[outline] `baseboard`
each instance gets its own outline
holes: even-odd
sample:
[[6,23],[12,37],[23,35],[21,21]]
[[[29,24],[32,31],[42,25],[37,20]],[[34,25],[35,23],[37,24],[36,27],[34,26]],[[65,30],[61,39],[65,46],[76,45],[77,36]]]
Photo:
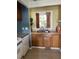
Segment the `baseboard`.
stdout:
[[30,48],[36,48],[45,49],[45,47],[41,47],[33,46]]
[[32,49],[32,47],[28,48],[31,49]]
[[59,51],[60,48],[51,47],[50,49],[58,49]]
[[[33,46],[29,49],[36,48],[45,49],[47,47],[41,47]],[[49,49],[54,49],[62,51],[61,50],[60,48],[59,48],[52,47]]]

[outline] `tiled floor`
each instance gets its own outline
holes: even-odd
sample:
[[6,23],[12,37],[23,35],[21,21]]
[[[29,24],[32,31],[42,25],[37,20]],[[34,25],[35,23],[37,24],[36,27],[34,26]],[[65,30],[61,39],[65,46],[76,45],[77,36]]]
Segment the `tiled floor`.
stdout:
[[25,57],[23,58],[26,59],[61,59],[61,54],[59,50],[52,49],[54,50],[46,49],[42,49],[34,48],[30,50],[29,50]]

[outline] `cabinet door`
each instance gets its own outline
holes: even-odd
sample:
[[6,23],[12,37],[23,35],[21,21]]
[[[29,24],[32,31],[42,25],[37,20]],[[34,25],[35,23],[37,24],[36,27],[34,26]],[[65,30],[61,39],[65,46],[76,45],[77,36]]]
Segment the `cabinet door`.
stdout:
[[50,38],[50,46],[53,47],[53,33]]
[[59,48],[61,48],[61,34],[59,34]]
[[42,47],[43,45],[43,35],[41,34],[37,34],[37,45]]
[[36,34],[32,34],[32,46],[37,46],[37,38]]
[[52,37],[53,41],[52,40],[53,47],[58,48],[59,48],[59,35],[53,35],[53,39]]
[[50,36],[52,35],[48,34],[45,34],[44,37],[44,46],[48,48],[50,47]]
[[42,34],[32,34],[32,46],[43,46],[43,38]]
[[22,43],[20,43],[17,47],[17,59],[21,59],[22,55]]
[[27,35],[27,36],[23,38],[22,43],[22,52],[23,50],[22,54],[24,57],[27,52],[29,48],[29,35]]

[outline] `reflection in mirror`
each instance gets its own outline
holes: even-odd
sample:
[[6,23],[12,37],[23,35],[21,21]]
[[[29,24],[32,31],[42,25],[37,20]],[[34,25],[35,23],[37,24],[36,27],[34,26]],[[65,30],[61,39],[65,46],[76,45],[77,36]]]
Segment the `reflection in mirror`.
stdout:
[[39,25],[40,29],[41,27],[46,28],[47,24],[46,17],[46,13],[40,13],[39,16]]

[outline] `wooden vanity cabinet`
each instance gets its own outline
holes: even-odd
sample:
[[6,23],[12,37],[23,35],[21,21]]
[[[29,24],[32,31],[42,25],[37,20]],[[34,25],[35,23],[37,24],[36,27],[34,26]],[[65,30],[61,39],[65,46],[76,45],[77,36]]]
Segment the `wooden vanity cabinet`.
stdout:
[[51,34],[53,33],[43,33],[37,34],[39,33],[35,34],[32,34],[32,46],[44,47],[48,47],[49,49],[49,47],[60,48],[61,44],[59,43],[61,43],[60,38],[60,34],[56,33]]

